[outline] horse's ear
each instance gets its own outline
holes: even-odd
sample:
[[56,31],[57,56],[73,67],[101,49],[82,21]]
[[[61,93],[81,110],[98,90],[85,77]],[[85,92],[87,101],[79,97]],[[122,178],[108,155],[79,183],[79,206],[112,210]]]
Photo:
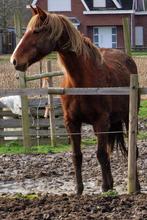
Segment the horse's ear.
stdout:
[[34,8],[31,4],[30,6],[32,13],[32,15],[34,15],[38,14],[38,12],[36,8]]
[[36,8],[41,20],[44,21],[45,20],[47,16],[46,12],[39,7],[40,6],[36,6]]

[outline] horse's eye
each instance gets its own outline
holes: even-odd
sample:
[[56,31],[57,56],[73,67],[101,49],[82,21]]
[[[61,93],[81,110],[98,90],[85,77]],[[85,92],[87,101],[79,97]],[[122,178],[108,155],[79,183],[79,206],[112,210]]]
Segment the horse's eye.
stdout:
[[35,29],[34,31],[33,29],[33,34],[38,34],[40,32],[39,29]]

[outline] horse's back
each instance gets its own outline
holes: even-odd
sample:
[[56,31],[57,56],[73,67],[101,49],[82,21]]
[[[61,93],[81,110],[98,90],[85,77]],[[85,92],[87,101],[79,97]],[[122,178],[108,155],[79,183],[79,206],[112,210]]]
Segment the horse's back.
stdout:
[[111,49],[101,48],[100,51],[101,54],[105,63],[111,74],[111,79],[115,78],[118,83],[118,85],[113,85],[115,81],[114,79],[111,86],[129,86],[130,80],[130,74],[137,74],[137,67],[133,59],[122,51],[117,49]]

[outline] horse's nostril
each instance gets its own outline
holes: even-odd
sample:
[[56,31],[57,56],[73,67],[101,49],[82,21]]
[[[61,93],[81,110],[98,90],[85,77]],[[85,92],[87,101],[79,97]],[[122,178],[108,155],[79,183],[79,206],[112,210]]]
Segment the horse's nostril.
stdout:
[[13,60],[13,64],[15,67],[17,63],[15,59]]

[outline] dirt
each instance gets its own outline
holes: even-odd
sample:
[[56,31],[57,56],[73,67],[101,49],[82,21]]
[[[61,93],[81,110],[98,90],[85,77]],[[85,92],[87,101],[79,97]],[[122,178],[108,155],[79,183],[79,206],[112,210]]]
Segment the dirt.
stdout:
[[[57,220],[71,220],[75,219],[80,220],[100,219],[109,220],[119,219],[132,220],[143,220],[147,219],[147,145],[145,141],[140,141],[138,144],[140,157],[139,155],[138,163],[139,177],[142,189],[141,194],[128,196],[127,193],[127,161],[122,157],[120,153],[114,152],[111,159],[112,171],[114,179],[114,187],[118,193],[113,196],[107,197],[101,195],[101,174],[100,167],[97,161],[95,152],[97,147],[93,146],[83,150],[84,159],[83,160],[83,179],[85,187],[83,196],[79,198],[75,195],[74,173],[71,156],[71,152],[66,153],[42,155],[0,155],[0,219],[3,220],[19,219],[28,220],[36,219],[40,220],[44,219]],[[19,193],[25,194],[32,193],[36,193],[39,197],[31,200],[21,197]]]
[[33,201],[26,199],[17,199],[1,198],[0,203],[0,213],[1,219],[9,220],[13,219],[18,220],[63,220],[94,220],[92,219],[99,220],[147,220],[147,202],[146,204],[147,195],[144,194],[128,196],[129,195],[121,196],[116,196],[115,198],[109,197],[101,197],[97,195],[84,195],[79,198],[73,194],[69,196],[65,194],[63,195],[49,195],[41,196],[40,199],[34,199]]

